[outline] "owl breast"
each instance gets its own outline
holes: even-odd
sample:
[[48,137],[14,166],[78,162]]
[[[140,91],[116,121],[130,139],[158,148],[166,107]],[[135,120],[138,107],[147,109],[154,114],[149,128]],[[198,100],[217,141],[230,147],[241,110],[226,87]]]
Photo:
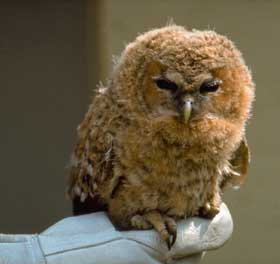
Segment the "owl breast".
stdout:
[[[157,209],[161,212],[178,219],[198,214],[200,208],[202,207],[213,198],[218,190],[219,175],[216,164],[207,160],[203,162],[197,162],[192,159],[192,152],[188,146],[169,144],[157,135],[155,137],[147,135],[139,140],[140,137],[135,137],[135,133],[125,134],[125,140],[116,148],[117,160],[115,167],[115,173],[122,178],[122,183],[116,192],[117,200],[124,204],[125,210],[130,210],[127,208],[133,208],[131,214],[133,214]],[[135,211],[137,207],[138,212]]]

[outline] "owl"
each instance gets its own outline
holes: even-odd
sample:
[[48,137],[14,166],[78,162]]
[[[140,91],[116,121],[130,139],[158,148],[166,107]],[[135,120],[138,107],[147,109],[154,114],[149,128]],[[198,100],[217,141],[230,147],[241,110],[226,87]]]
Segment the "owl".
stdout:
[[242,55],[231,41],[213,31],[188,30],[176,25],[169,25],[162,28],[151,30],[137,37],[135,41],[127,45],[116,64],[107,86],[98,88],[88,111],[78,129],[78,140],[71,159],[69,193],[74,201],[74,210],[84,206],[90,212],[98,209],[107,210],[109,216],[116,227],[122,230],[154,228],[170,249],[176,239],[176,221],[190,216],[213,217],[219,212],[222,192],[226,186],[240,186],[245,180],[249,159],[249,151],[245,136],[245,126],[250,114],[255,88],[250,72],[244,62]]

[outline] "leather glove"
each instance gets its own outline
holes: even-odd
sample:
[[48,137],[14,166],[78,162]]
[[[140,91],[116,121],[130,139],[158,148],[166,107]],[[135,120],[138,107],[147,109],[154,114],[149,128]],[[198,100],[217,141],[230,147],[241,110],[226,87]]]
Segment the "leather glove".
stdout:
[[232,218],[228,209],[225,204],[222,204],[220,212],[212,220],[194,217],[179,221],[177,225],[177,240],[171,250],[168,250],[166,244],[160,240],[157,233],[153,230],[149,230],[141,231],[137,230],[127,231],[117,231],[110,221],[105,212],[101,212],[78,216],[65,218],[52,226],[40,234],[28,235],[12,235],[0,234],[0,264],[60,264],[64,263],[71,264],[157,264],[161,263],[190,264],[199,263],[205,251],[215,249],[220,247],[230,238],[233,228]]

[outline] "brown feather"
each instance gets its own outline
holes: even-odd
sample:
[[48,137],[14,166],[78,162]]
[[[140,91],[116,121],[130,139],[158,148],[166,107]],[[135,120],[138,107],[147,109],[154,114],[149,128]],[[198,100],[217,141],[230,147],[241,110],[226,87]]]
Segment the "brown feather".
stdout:
[[250,153],[249,146],[248,146],[246,138],[244,137],[236,151],[234,152],[233,157],[230,161],[229,160],[231,169],[229,173],[225,174],[223,179],[221,183],[221,188],[223,189],[227,186],[235,187],[239,187],[244,184],[245,181],[248,173],[248,169],[250,161]]
[[[250,114],[251,105],[254,97],[254,85],[250,72],[245,64],[241,54],[230,40],[212,31],[189,31],[174,25],[144,33],[125,48],[106,88],[102,87],[94,98],[86,116],[78,129],[78,139],[71,164],[69,192],[75,201],[89,202],[88,197],[97,198],[108,212],[114,223],[120,228],[148,228],[152,225],[158,230],[163,223],[155,223],[155,218],[171,223],[170,218],[178,219],[201,214],[211,218],[218,212],[221,201],[221,188],[228,180],[235,185],[243,182],[247,173],[249,153],[244,137],[245,126]],[[181,122],[180,113],[185,98],[192,98],[192,111],[188,123]],[[200,93],[200,87],[214,80],[220,85],[215,92]],[[172,84],[172,90],[161,89],[155,81],[159,76]],[[230,170],[230,164],[241,176],[236,177]],[[166,238],[166,232],[160,236]]]

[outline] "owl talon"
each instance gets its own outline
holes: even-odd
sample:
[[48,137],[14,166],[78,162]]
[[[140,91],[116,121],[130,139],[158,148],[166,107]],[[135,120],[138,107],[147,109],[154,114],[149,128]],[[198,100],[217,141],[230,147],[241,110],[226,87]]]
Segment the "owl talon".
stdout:
[[163,217],[165,218],[165,224],[168,232],[170,236],[171,247],[175,244],[177,237],[177,226],[175,220],[172,218],[167,216]]
[[175,244],[177,237],[177,232],[174,233],[176,234],[172,234],[171,247]]
[[171,250],[173,244],[172,243],[169,238],[166,242],[167,244],[168,250]]
[[176,233],[174,234],[169,233],[167,230],[168,229],[165,229],[160,232],[159,231],[160,237],[161,239],[166,242],[168,249],[171,250],[171,249],[174,244],[176,240]]
[[159,234],[161,240],[165,241],[169,250],[171,249],[175,242],[177,237],[177,232],[176,223],[174,219],[170,217],[163,215],[159,212],[155,210],[153,211],[147,212],[144,216],[145,220],[147,220],[154,228]]
[[201,208],[200,213],[201,216],[207,218],[211,219],[215,217],[220,211],[220,207],[218,206],[210,205],[210,203],[207,203],[206,205]]
[[165,228],[161,230],[160,229],[159,233],[161,240],[165,241],[169,250],[170,250],[173,244],[172,243],[173,240],[172,235],[169,234],[166,228]]

